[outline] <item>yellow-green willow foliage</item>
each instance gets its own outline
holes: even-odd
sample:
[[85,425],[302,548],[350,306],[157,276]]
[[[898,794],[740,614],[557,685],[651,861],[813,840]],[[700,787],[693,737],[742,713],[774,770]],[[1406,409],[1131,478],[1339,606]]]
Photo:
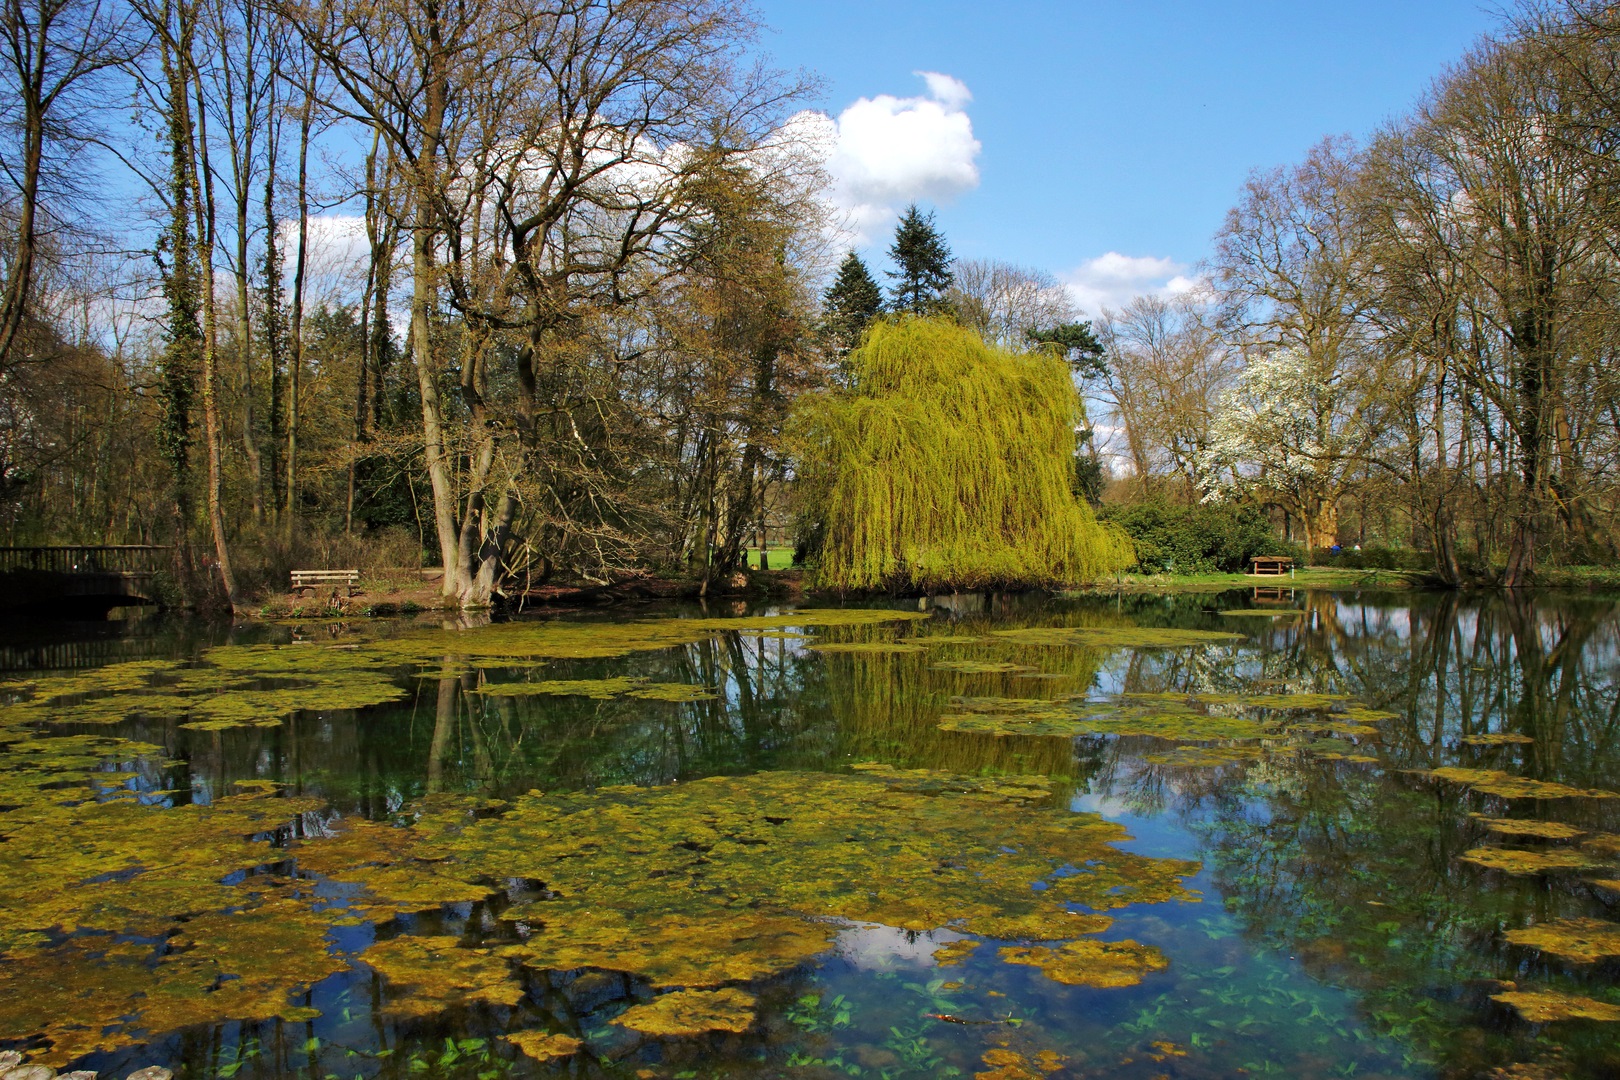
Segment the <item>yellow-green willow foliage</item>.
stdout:
[[825,528],[818,575],[821,586],[839,589],[919,589],[1062,585],[1086,581],[1131,563],[1130,542],[1114,529],[1103,527],[1072,491],[1078,398],[1065,363],[1046,354],[1016,355],[988,345],[974,331],[941,319],[904,318],[877,323],[848,359],[851,389],[805,399],[796,419],[802,497]]

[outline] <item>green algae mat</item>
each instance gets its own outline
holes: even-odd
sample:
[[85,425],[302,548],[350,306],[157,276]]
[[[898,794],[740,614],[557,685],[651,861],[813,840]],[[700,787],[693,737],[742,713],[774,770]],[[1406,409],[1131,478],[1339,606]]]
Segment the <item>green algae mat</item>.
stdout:
[[217,631],[178,622],[136,625],[82,668],[0,674],[0,1049],[31,1065],[120,1076],[153,1064],[185,1077],[841,1077],[1614,1076],[1620,1064],[1620,758],[1609,720],[1620,713],[1620,614],[1604,600],[1296,594],[1291,608],[1259,611],[1237,594],[1178,598],[953,598],[949,604],[516,620],[467,629],[379,621]]

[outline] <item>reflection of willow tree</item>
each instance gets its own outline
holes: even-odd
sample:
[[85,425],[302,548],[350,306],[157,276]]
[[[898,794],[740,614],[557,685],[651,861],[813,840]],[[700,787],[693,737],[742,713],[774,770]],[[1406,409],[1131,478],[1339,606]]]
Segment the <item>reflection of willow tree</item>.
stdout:
[[[930,768],[962,773],[1035,773],[1083,781],[1090,764],[1076,757],[1075,743],[1067,739],[1007,736],[940,730],[938,724],[953,696],[1044,699],[1085,692],[1093,683],[1107,653],[1092,648],[1027,646],[983,636],[993,628],[1006,625],[971,613],[955,619],[949,633],[973,643],[964,648],[949,644],[931,644],[916,652],[828,653],[825,658],[826,699],[840,740],[838,753],[846,758],[880,760],[911,768]],[[1126,616],[1092,610],[1062,615],[1019,619],[1019,625],[1123,627],[1136,625]],[[957,671],[938,666],[969,655],[975,661],[1003,662],[1026,670],[1002,672]],[[875,640],[865,628],[853,628],[839,634],[840,644]]]
[[[1382,769],[1280,754],[1219,770],[1132,769],[1133,747],[1115,743],[1117,768],[1105,771],[1117,794],[1146,806],[1167,804],[1206,840],[1207,866],[1247,935],[1298,958],[1316,978],[1355,991],[1373,1028],[1401,1039],[1416,1056],[1441,1062],[1446,1075],[1477,1075],[1502,1062],[1531,1059],[1547,1047],[1523,1025],[1502,1025],[1501,1009],[1489,1000],[1502,979],[1550,980],[1581,993],[1609,996],[1608,979],[1587,972],[1566,985],[1562,968],[1502,945],[1501,929],[1603,914],[1579,881],[1489,874],[1457,862],[1457,856],[1487,840],[1475,813],[1568,819],[1589,829],[1615,831],[1620,815],[1608,801],[1501,802],[1415,777],[1408,771],[1459,763],[1578,785],[1611,787],[1620,763],[1616,718],[1620,713],[1615,606],[1605,600],[1492,597],[1470,604],[1448,595],[1335,603],[1332,611],[1260,633],[1263,665],[1235,650],[1231,664],[1281,673],[1289,681],[1333,688],[1400,713],[1381,724]],[[1620,1056],[1599,1025],[1559,1028],[1571,1075],[1615,1075]],[[1471,748],[1456,741],[1475,733],[1517,733],[1535,740],[1521,746]],[[1155,675],[1169,679],[1190,674],[1167,657]]]

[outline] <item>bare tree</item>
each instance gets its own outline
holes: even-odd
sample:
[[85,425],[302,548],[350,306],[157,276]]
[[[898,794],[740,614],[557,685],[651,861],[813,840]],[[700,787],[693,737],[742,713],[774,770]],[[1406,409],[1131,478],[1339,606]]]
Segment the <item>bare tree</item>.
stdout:
[[128,62],[144,48],[144,40],[129,12],[108,0],[4,0],[0,7],[0,125],[9,137],[0,147],[0,169],[11,192],[7,212],[13,222],[5,256],[3,291],[0,295],[0,371],[13,362],[13,344],[31,302],[34,271],[41,229],[63,229],[70,219],[68,201],[81,186],[74,177],[77,154],[95,134],[93,115],[109,103],[94,92],[99,76]]
[[959,320],[977,330],[989,341],[1015,352],[1031,348],[1030,332],[1072,323],[1078,318],[1078,310],[1067,290],[1050,273],[999,261],[957,259],[953,265],[954,276],[948,299]]
[[[1373,327],[1367,316],[1373,297],[1370,262],[1365,257],[1370,233],[1350,192],[1357,178],[1361,154],[1348,139],[1319,142],[1298,166],[1252,174],[1217,238],[1215,281],[1227,309],[1224,318],[1233,346],[1259,357],[1288,356],[1288,371],[1304,364],[1296,379],[1313,388],[1309,410],[1315,430],[1306,442],[1322,454],[1364,456],[1362,441],[1375,430],[1357,417],[1365,388],[1376,383]],[[1326,547],[1336,542],[1340,483],[1309,497],[1308,543]],[[1301,475],[1342,478],[1348,474],[1339,460],[1323,460]]]
[[[408,176],[413,288],[411,347],[421,390],[424,440],[447,593],[468,606],[486,605],[499,582],[526,481],[542,515],[600,516],[600,491],[579,491],[569,477],[590,476],[594,449],[580,434],[570,367],[582,331],[594,314],[630,303],[688,256],[698,209],[688,193],[691,184],[771,131],[784,96],[774,77],[740,64],[753,25],[727,4],[662,0],[578,0],[550,10],[490,1],[452,7],[403,2],[288,10],[342,92],[336,106],[383,133]],[[458,498],[445,454],[447,431],[439,381],[449,359],[432,323],[445,299],[465,320],[455,345],[468,467]],[[515,393],[493,393],[495,363],[503,363]],[[541,452],[541,445],[568,448],[562,457]]]
[[1237,359],[1219,332],[1209,293],[1199,290],[1174,297],[1138,296],[1119,311],[1104,309],[1097,333],[1106,350],[1106,376],[1100,388],[1122,433],[1138,484],[1145,489],[1155,478],[1176,478],[1182,497],[1195,498],[1205,478],[1204,461],[1209,445],[1209,428],[1222,391],[1230,384]]

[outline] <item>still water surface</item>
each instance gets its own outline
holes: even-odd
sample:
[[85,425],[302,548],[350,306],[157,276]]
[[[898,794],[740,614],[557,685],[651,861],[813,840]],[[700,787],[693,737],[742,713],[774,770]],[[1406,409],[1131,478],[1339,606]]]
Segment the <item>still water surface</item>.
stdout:
[[1620,1068],[1620,738],[1620,604],[1594,597],[1237,592],[1215,596],[1053,600],[965,597],[886,615],[663,611],[553,617],[473,629],[360,622],[227,630],[159,622],[109,642],[5,650],[16,666],[91,657],[77,670],[9,672],[0,723],[0,1045],[54,1066],[114,1074],[162,1063],[182,1077],[846,1077],[1614,1077]]

